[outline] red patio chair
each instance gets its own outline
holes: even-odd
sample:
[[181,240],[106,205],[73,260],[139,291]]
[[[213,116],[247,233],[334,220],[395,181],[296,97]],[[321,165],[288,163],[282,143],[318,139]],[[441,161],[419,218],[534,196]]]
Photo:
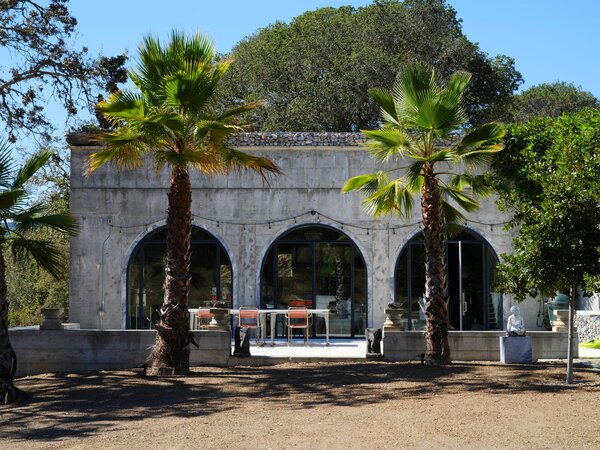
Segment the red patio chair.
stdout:
[[208,308],[200,308],[198,309],[197,320],[197,328],[200,329],[208,329],[209,325],[212,320],[214,316],[210,313],[210,309]]
[[255,329],[256,341],[257,345],[259,345],[260,329],[261,331],[260,322],[258,308],[254,307],[246,306],[239,307],[238,322],[239,327],[251,328]]
[[288,330],[288,346],[291,345],[292,333],[294,329],[304,329],[304,339],[305,345],[308,345],[308,337],[309,329],[312,323],[312,315],[310,315],[308,309],[305,307],[290,307],[286,315],[286,319]]

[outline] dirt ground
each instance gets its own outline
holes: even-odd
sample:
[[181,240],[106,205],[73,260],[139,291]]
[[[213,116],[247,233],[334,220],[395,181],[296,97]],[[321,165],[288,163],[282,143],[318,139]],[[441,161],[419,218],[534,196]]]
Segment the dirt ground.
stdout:
[[307,449],[459,448],[468,449],[600,448],[600,371],[577,366],[575,385],[564,386],[565,368],[563,364],[545,364],[506,366],[494,363],[460,364],[437,368],[411,363],[364,362],[360,363],[298,363],[269,367],[197,368],[187,377],[154,379],[140,377],[139,370],[72,374],[49,374],[18,379],[16,385],[27,392],[27,398],[15,406],[0,406],[0,449],[38,448],[99,449],[127,448],[274,449],[292,448]]

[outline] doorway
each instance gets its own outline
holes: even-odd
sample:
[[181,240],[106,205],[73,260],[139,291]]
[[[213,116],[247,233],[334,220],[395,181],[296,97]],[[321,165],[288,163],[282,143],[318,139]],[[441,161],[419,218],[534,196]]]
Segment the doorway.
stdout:
[[[450,325],[457,330],[502,330],[502,295],[493,291],[498,259],[493,249],[484,239],[467,229],[464,229],[446,242],[446,263],[448,310]],[[419,233],[406,244],[397,261],[395,275],[395,301],[403,305],[408,314],[407,328],[413,330],[421,330],[425,328],[425,303],[424,299],[425,283],[425,250],[423,234]]]

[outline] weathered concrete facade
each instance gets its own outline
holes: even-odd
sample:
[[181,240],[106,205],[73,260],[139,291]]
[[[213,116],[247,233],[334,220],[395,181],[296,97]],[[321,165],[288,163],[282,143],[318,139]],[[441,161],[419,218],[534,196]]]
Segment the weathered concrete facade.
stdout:
[[[254,173],[233,173],[228,176],[211,178],[192,172],[194,225],[205,229],[216,237],[228,252],[233,267],[233,306],[258,305],[261,264],[270,246],[283,233],[302,224],[326,224],[348,235],[358,247],[366,263],[368,291],[368,326],[381,326],[384,320],[383,309],[394,297],[394,271],[397,259],[403,247],[419,231],[420,209],[416,207],[409,227],[394,218],[371,218],[362,209],[359,193],[341,194],[340,189],[346,180],[356,175],[378,170],[370,156],[360,145],[360,135],[312,139],[305,132],[302,140],[295,141],[286,134],[286,145],[277,145],[277,134],[269,133],[266,139],[239,139],[236,144],[246,150],[274,160],[284,171],[284,175],[269,178],[268,184]],[[71,208],[81,225],[81,232],[71,242],[70,321],[81,323],[81,328],[125,329],[126,281],[127,264],[136,245],[152,230],[163,225],[167,201],[168,171],[156,172],[150,163],[137,171],[122,171],[106,166],[89,176],[84,175],[86,158],[99,147],[71,139]],[[497,255],[511,250],[512,236],[497,224],[509,219],[497,210],[493,199],[485,199],[479,212],[469,216],[473,221],[466,225],[488,242]],[[536,329],[537,303],[527,301],[522,307],[527,329]],[[505,317],[512,300],[504,298]]]

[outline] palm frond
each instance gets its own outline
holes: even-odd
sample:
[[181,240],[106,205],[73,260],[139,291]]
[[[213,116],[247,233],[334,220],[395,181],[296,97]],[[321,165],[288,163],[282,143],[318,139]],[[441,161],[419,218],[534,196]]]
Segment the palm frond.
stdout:
[[469,72],[459,70],[453,73],[450,78],[446,89],[449,92],[451,92],[458,96],[462,96],[467,88],[472,76]]
[[422,159],[417,159],[406,169],[406,175],[407,183],[412,192],[420,192],[424,180],[422,174],[423,167],[426,162]]
[[238,116],[243,113],[266,107],[266,101],[261,100],[251,102],[242,104],[228,109],[216,115],[213,120],[218,122],[222,122]]
[[478,210],[480,206],[478,202],[461,189],[453,187],[447,185],[439,184],[438,187],[444,196],[453,200],[459,206],[463,209],[468,212],[472,212]]
[[0,140],[0,187],[10,188],[12,185],[12,173],[14,169],[14,165],[11,158],[12,152],[10,144],[4,140]]
[[446,201],[442,201],[442,207],[444,216],[444,220],[446,232],[452,235],[453,225],[455,226],[454,230],[458,231],[461,230],[461,226],[462,226],[466,223],[466,219],[462,213],[452,205]]
[[90,155],[88,159],[88,164],[86,174],[90,174],[106,163],[112,163],[116,168],[133,169],[141,166],[143,161],[143,155],[153,143],[147,142],[147,137],[130,127],[121,127],[114,131],[96,133],[95,138],[106,144],[106,148]]
[[181,115],[161,109],[153,108],[146,117],[140,119],[138,126],[138,132],[144,132],[145,135],[149,135],[154,134],[154,140],[157,142],[161,141],[164,135],[170,133],[175,136],[184,134],[186,125]]
[[280,167],[272,161],[267,158],[257,156],[226,146],[221,146],[219,150],[226,167],[230,170],[250,170],[256,172],[265,180],[268,173],[276,174],[277,175],[283,173]]
[[54,153],[53,151],[44,149],[39,151],[30,157],[20,169],[15,176],[11,188],[16,189],[22,188],[25,183],[51,158]]
[[212,151],[208,147],[186,146],[182,148],[176,149],[170,146],[165,146],[154,150],[154,155],[158,170],[160,170],[166,165],[183,168],[188,167],[193,167],[203,173],[210,175],[228,172],[227,168],[219,155]]
[[393,212],[395,212],[401,217],[410,217],[413,203],[413,197],[407,185],[400,179],[396,179],[384,185],[380,185],[376,192],[364,199],[362,203],[364,208],[367,213],[375,217]]
[[490,195],[493,191],[493,190],[487,176],[485,175],[457,174],[450,179],[449,186],[461,190],[470,189],[474,196],[484,197]]
[[387,176],[384,172],[380,171],[375,173],[359,175],[347,180],[341,190],[342,192],[346,193],[352,191],[358,191],[368,196],[374,194],[378,189],[380,185],[389,183]]
[[74,237],[78,232],[79,226],[76,219],[71,214],[64,214],[38,215],[39,211],[43,210],[43,205],[39,204],[32,207],[12,217],[16,225],[16,232],[23,233],[34,231],[40,228],[50,228],[67,234]]
[[204,61],[204,67],[197,67],[179,71],[166,77],[163,82],[161,88],[164,93],[164,104],[179,112],[195,114],[203,108],[210,100],[213,95],[217,85],[213,71],[208,63]]
[[14,237],[10,242],[10,247],[13,257],[18,260],[23,260],[30,257],[43,269],[52,275],[56,280],[65,274],[65,263],[57,246],[51,242],[33,239],[27,239],[23,237]]
[[392,124],[399,125],[393,96],[388,90],[381,88],[372,88],[368,90],[369,95],[373,98],[380,107],[383,120],[388,123]]
[[364,145],[368,148],[371,154],[379,161],[384,162],[393,157],[403,157],[412,147],[412,140],[410,136],[399,128],[385,127],[378,130],[362,130],[362,132],[368,139]]
[[19,208],[21,204],[25,201],[26,197],[26,192],[22,189],[13,189],[0,192],[0,218],[7,218],[12,216],[15,208]]
[[459,154],[455,153],[456,158],[457,162],[463,162],[469,169],[480,168],[488,168],[495,154],[502,150],[503,146],[499,144],[497,145],[489,146],[489,147]]
[[456,149],[458,153],[462,154],[479,148],[485,144],[493,141],[497,141],[505,135],[506,129],[502,123],[491,122],[483,125],[467,133],[461,140]]
[[454,154],[452,150],[448,149],[441,149],[434,152],[430,155],[425,158],[424,157],[424,161],[431,163],[452,161],[454,158]]
[[106,101],[99,102],[96,106],[97,110],[102,113],[105,118],[114,126],[118,125],[120,122],[143,118],[147,109],[145,99],[143,95],[129,91],[116,91],[110,95]]

